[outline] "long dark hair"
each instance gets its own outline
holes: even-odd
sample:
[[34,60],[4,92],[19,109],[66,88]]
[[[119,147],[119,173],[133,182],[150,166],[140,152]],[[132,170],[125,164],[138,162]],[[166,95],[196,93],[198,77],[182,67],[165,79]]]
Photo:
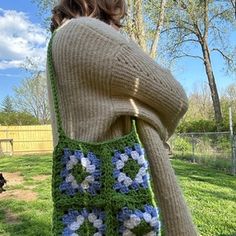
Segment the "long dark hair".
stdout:
[[120,22],[122,18],[126,15],[127,10],[127,6],[125,0],[61,0],[58,5],[57,5],[52,9],[51,28],[52,32],[59,27],[64,19],[69,19],[74,18],[78,16],[87,16],[96,18],[103,21],[108,24],[112,23],[118,27],[122,26]]

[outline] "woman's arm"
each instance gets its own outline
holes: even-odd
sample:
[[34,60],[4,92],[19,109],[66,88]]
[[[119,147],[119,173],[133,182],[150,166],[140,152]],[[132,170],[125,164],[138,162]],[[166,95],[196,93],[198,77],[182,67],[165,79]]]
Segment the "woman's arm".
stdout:
[[194,236],[198,235],[195,227],[192,221],[191,215],[186,205],[183,195],[179,186],[175,175],[170,163],[167,153],[164,147],[159,135],[154,128],[147,123],[141,120],[138,120],[137,125],[137,130],[141,141],[146,151],[147,157],[150,165],[151,173],[154,185],[154,192],[159,204],[164,223],[165,231],[167,236]]
[[185,92],[179,82],[175,80],[169,70],[164,69],[159,65],[147,54],[141,50],[138,46],[134,46],[134,44],[128,43],[121,46],[114,60],[113,67],[113,75],[111,87],[112,96],[117,97],[125,97],[133,99],[134,101],[140,102],[152,109],[160,119],[168,132],[168,138],[172,135],[180,119],[185,113],[188,107],[188,101]]

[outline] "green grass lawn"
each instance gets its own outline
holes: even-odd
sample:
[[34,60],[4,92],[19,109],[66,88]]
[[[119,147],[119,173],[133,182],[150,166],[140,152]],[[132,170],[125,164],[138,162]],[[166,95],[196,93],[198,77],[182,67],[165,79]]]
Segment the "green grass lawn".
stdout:
[[[25,193],[29,193],[29,199],[26,201],[19,197],[9,197],[4,199],[0,197],[0,236],[50,236],[52,207],[51,194],[51,170],[52,162],[50,156],[25,156],[23,157],[6,157],[0,158],[0,172],[9,172],[21,174],[23,178],[23,181],[14,185],[8,185],[4,194],[19,191],[23,195],[20,197],[26,197]],[[204,168],[196,164],[192,164],[178,160],[171,160],[179,180],[188,204],[192,212],[194,220],[202,236],[236,236],[236,177],[231,176],[209,168]],[[32,193],[32,199],[30,199],[30,193]]]

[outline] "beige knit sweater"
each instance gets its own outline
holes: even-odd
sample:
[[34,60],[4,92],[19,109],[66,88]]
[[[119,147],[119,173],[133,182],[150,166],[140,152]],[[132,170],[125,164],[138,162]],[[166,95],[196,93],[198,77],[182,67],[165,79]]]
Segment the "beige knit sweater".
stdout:
[[[198,235],[183,197],[163,144],[173,133],[180,119],[187,110],[187,99],[185,93],[179,83],[173,79],[171,73],[157,64],[133,42],[128,40],[117,31],[108,25],[96,19],[87,17],[80,17],[69,21],[61,27],[55,35],[52,47],[53,59],[57,77],[57,85],[62,122],[65,133],[71,138],[86,141],[103,141],[126,134],[130,132],[130,116],[138,117],[137,127],[138,133],[147,153],[155,186],[154,190],[162,213],[166,235],[171,236],[193,236]],[[57,143],[58,139],[56,127],[56,121],[52,98],[51,87],[48,79],[48,87],[53,133],[54,147]]]

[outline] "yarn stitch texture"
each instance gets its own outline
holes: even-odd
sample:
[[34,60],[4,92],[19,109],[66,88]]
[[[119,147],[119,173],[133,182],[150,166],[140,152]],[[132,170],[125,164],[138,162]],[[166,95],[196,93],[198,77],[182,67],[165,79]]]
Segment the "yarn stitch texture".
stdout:
[[52,53],[52,42],[55,34],[54,32],[48,45],[47,64],[52,90],[54,107],[57,123],[57,129],[59,136],[59,140],[53,151],[52,184],[52,195],[54,207],[53,211],[52,228],[52,234],[56,236],[82,236],[86,235],[101,236],[105,235],[110,236],[152,236],[161,235],[161,224],[158,207],[154,199],[154,195],[152,191],[152,182],[150,178],[148,163],[145,152],[137,134],[135,117],[131,119],[132,123],[132,128],[130,133],[121,137],[103,142],[87,142],[69,138],[63,130],[59,107],[58,93],[56,87],[56,76],[53,64]]

